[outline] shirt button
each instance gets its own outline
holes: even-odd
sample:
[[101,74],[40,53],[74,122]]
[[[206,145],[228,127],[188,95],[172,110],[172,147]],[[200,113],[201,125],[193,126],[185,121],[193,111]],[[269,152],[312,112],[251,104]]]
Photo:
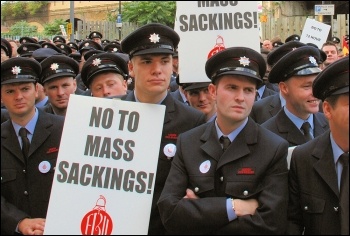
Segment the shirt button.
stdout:
[[307,211],[308,211],[308,206],[304,206],[304,210]]
[[338,212],[339,208],[338,207],[334,207],[334,211],[337,212]]
[[23,169],[23,173],[26,173],[26,171],[27,170]]
[[220,178],[221,183],[222,181],[223,183],[224,178],[222,175]]
[[195,187],[194,191],[197,192],[199,191],[199,188],[197,187]]
[[243,195],[246,196],[247,196],[249,192],[246,190],[244,192],[243,190]]
[[27,191],[26,191],[24,191],[24,195],[26,195],[27,197],[28,193]]

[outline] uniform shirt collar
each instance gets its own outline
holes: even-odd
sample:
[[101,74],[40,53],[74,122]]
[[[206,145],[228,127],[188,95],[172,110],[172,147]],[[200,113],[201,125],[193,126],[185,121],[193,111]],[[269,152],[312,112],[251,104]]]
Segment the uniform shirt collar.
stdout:
[[[237,136],[242,130],[246,125],[248,121],[248,116],[244,121],[239,127],[234,130],[229,134],[227,136],[230,140],[232,143],[234,140]],[[220,138],[220,137],[224,135],[225,136],[220,129],[217,123],[217,119],[215,119],[215,124],[216,130],[218,137],[219,140]]]
[[[34,133],[35,127],[37,123],[38,119],[38,110],[39,109],[35,108],[35,113],[31,120],[27,123],[25,127],[29,133],[28,136],[29,140],[31,141],[32,138]],[[19,129],[23,126],[21,126],[13,121],[12,122],[13,126],[17,135],[19,135]]]
[[266,86],[267,85],[265,85],[261,86],[258,90],[257,88],[257,91],[259,95],[260,100],[261,99],[265,90]]
[[[166,94],[163,99],[159,100],[161,101],[157,103],[155,103],[159,105],[162,104],[162,103],[165,99],[167,96],[167,94]],[[135,101],[138,102],[140,102],[137,97],[136,91],[134,90]]]
[[335,165],[337,163],[339,158],[344,152],[336,143],[333,137],[331,131],[330,134],[330,138],[333,154],[334,161]]
[[303,123],[308,121],[311,127],[312,132],[314,128],[313,118],[313,116],[312,114],[305,120],[301,119],[293,114],[288,110],[286,106],[284,108],[285,113],[290,120],[294,123],[296,127],[300,130]]

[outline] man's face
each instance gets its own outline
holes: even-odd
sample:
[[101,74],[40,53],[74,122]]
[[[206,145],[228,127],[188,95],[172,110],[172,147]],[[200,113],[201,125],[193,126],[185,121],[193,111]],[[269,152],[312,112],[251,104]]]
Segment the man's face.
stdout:
[[254,103],[256,91],[256,83],[254,79],[239,75],[224,75],[218,80],[216,85],[210,84],[209,86],[209,90],[212,95],[216,97],[217,110],[217,114],[218,120],[223,121],[227,124],[233,125],[238,124],[244,121],[249,115],[251,111],[252,107]]
[[349,93],[345,94],[339,95],[336,96],[339,96],[334,106],[331,106],[327,100],[323,102],[323,111],[326,117],[329,121],[330,127],[332,129],[332,133],[338,134],[348,138],[349,136]]
[[112,72],[109,72],[105,73],[97,74],[93,79],[90,85],[90,89],[93,97],[109,97],[114,96],[125,95],[127,90],[127,86],[126,82],[122,76],[122,75]]
[[270,40],[265,40],[263,43],[262,47],[265,49],[270,50],[274,49],[273,48],[272,44]]
[[325,61],[324,62],[324,63],[326,66],[332,63],[337,60],[338,60],[338,52],[336,47],[332,45],[327,45],[322,48],[322,49],[327,55],[327,57]]
[[178,72],[179,61],[178,57],[173,57],[173,64],[172,62],[173,68],[173,72],[179,73]]
[[36,103],[37,103],[43,100],[46,96],[44,89],[44,88],[41,84],[37,83],[38,91],[38,95],[36,97]]
[[48,98],[51,105],[59,109],[66,109],[68,105],[70,94],[74,94],[75,91],[77,87],[75,79],[72,77],[61,77],[59,78],[50,80],[44,83],[44,90]]
[[213,116],[216,112],[216,108],[215,97],[213,94],[209,93],[208,87],[203,87],[205,88],[200,88],[186,91],[185,89],[185,93],[186,97],[192,107],[202,112],[206,115],[207,119],[207,120]]
[[101,45],[102,43],[101,38],[92,38],[92,42],[93,41]]
[[35,99],[38,94],[38,87],[31,82],[26,83],[19,83],[5,84],[1,86],[1,99],[3,103],[11,115],[18,117],[22,117],[32,112],[35,106]]
[[320,100],[314,97],[312,91],[312,84],[316,77],[316,74],[312,75],[300,76],[293,76],[286,81],[280,83],[280,89],[284,98],[286,99],[286,105],[289,111],[295,115],[302,119],[307,119],[311,113],[315,113],[319,111],[319,104]]
[[134,56],[128,64],[129,68],[130,77],[135,78],[135,89],[138,95],[142,94],[149,97],[159,96],[160,95],[162,96],[166,93],[169,86],[172,72],[172,54],[149,54],[145,55]]

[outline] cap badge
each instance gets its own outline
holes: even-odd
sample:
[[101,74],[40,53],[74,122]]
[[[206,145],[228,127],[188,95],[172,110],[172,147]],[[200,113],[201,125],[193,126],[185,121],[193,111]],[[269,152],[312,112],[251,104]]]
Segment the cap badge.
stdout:
[[63,49],[64,47],[64,45],[59,46]]
[[21,72],[21,68],[17,66],[13,67],[12,68],[12,73],[17,75]]
[[313,64],[317,66],[318,66],[316,59],[312,56],[309,56],[309,61]]
[[85,47],[89,46],[89,43],[88,42],[84,44]]
[[48,48],[48,45],[45,45],[44,48]]
[[119,50],[117,48],[113,48],[113,52],[117,52]]
[[244,56],[245,57],[240,57],[240,61],[239,59],[241,65],[245,66],[249,66],[250,62],[249,58],[247,58]]
[[26,39],[23,39],[22,42],[25,43],[26,43]]
[[293,46],[292,51],[293,51],[298,48],[294,47]]
[[59,67],[60,66],[56,63],[55,63],[51,64],[51,65],[50,69],[53,70],[57,70]]
[[132,78],[128,78],[127,83],[128,84],[130,85],[133,81]]
[[159,34],[157,34],[153,33],[152,35],[151,33],[149,40],[150,38],[150,42],[156,43],[159,42],[160,39]]
[[27,51],[29,49],[27,47],[23,47],[23,51]]
[[95,36],[98,34],[94,33],[92,34]]
[[93,60],[92,64],[95,66],[99,66],[101,63],[101,59],[99,58],[97,58]]

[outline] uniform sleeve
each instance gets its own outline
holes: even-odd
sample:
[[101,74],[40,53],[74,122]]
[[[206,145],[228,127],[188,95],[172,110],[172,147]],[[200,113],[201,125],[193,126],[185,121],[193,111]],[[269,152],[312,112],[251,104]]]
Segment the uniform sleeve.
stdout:
[[177,142],[177,150],[173,160],[170,172],[159,200],[158,205],[162,221],[167,231],[171,233],[188,234],[208,234],[208,232],[214,232],[229,222],[227,214],[226,203],[226,197],[201,198],[199,199],[187,199],[183,198],[186,194],[186,190],[188,186],[188,175],[183,160],[181,146],[181,135],[180,135]]
[[8,202],[7,201],[2,195],[1,197],[1,234],[4,235],[11,235],[15,233],[17,226],[19,221],[25,218],[30,218],[30,216],[13,205]]
[[296,159],[292,157],[297,152],[293,152],[291,160],[289,174],[289,184],[288,182],[289,189],[289,193],[288,214],[288,224],[286,234],[289,235],[301,235],[303,231],[302,216],[302,214],[300,206],[300,193],[298,183],[297,174],[297,170]]

